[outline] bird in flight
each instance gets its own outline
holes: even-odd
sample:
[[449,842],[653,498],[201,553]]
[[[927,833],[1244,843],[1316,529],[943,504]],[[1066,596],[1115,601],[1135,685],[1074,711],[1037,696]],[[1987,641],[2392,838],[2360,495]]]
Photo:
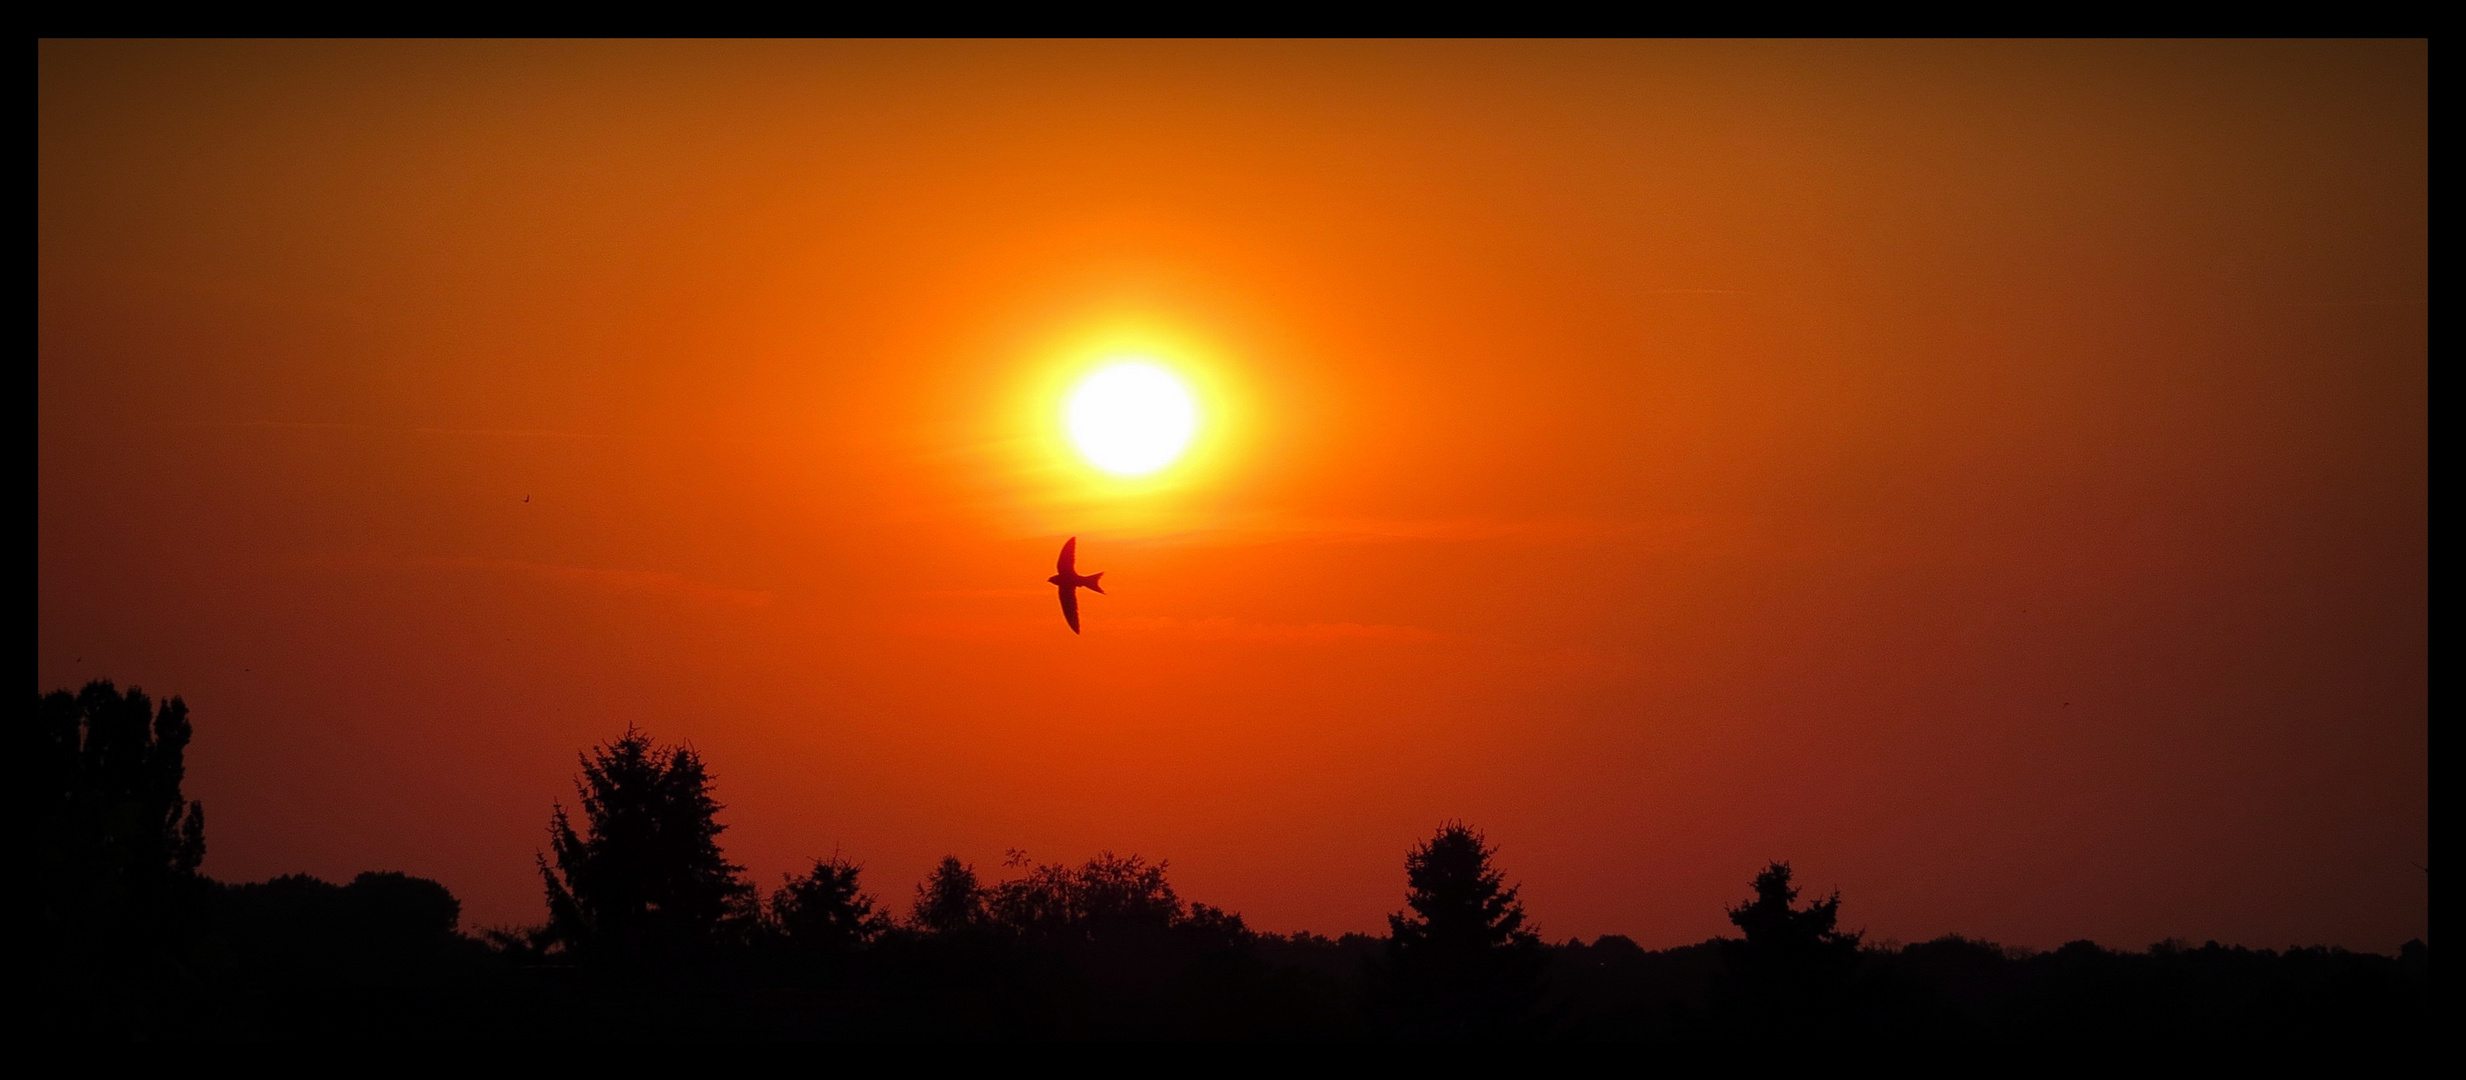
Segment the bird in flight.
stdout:
[[1057,573],[1047,580],[1058,588],[1062,611],[1074,634],[1080,631],[1076,589],[1084,587],[1103,594],[1100,582],[1103,572],[1083,577],[1075,571],[1075,550],[1076,538],[1072,537],[1062,546],[1057,562]]

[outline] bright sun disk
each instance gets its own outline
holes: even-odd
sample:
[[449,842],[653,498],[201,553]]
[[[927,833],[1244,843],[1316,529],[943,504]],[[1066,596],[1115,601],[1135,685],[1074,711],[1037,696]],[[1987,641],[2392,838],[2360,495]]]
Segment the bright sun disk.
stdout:
[[1072,441],[1083,456],[1103,471],[1126,476],[1147,475],[1170,464],[1182,454],[1196,429],[1197,407],[1182,382],[1160,366],[1137,362],[1108,365],[1085,378],[1069,396],[1065,422]]

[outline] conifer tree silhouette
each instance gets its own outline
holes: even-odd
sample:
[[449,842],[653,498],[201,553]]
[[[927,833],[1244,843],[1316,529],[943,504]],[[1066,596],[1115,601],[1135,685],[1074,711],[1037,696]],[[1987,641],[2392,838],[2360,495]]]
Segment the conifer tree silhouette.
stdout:
[[727,862],[716,840],[725,827],[714,819],[720,809],[702,761],[690,747],[658,747],[647,734],[629,727],[625,735],[582,756],[578,787],[585,829],[577,833],[563,805],[556,806],[549,831],[554,863],[538,858],[550,914],[546,938],[580,954],[610,960],[644,959],[692,952],[714,946],[732,927],[751,923],[754,891],[737,876],[743,868]]
[[979,926],[985,919],[984,893],[972,866],[965,864],[955,856],[945,856],[924,882],[919,884],[911,913],[911,921],[917,928],[939,934],[957,933]]
[[788,878],[785,884],[773,893],[768,903],[770,924],[789,948],[810,951],[843,951],[871,941],[890,927],[887,917],[876,910],[873,900],[862,892],[859,880],[861,867],[836,855],[828,859],[816,860],[807,875]]
[[1409,913],[1390,914],[1391,936],[1383,957],[1369,970],[1372,1007],[1401,1034],[1437,1039],[1490,1039],[1519,1037],[1534,1034],[1535,1012],[1545,990],[1542,975],[1549,961],[1536,934],[1529,930],[1517,892],[1490,863],[1495,851],[1481,834],[1460,822],[1450,822],[1406,856]]
[[1800,892],[1792,883],[1792,870],[1788,862],[1772,862],[1752,882],[1754,897],[1726,911],[1731,922],[1743,932],[1744,940],[1727,944],[1723,958],[1733,977],[1738,1018],[1749,1031],[1769,1036],[1804,1037],[1835,1031],[1848,1026],[1843,993],[1859,961],[1861,933],[1838,930],[1839,891],[1801,907],[1794,905]]

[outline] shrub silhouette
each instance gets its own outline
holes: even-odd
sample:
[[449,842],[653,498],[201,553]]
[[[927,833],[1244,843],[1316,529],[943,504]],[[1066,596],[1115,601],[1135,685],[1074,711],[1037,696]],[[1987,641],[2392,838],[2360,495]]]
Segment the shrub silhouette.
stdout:
[[1548,959],[1537,936],[1529,930],[1517,892],[1490,863],[1495,852],[1482,835],[1460,822],[1449,822],[1406,856],[1409,912],[1389,915],[1391,936],[1382,958],[1369,971],[1372,1008],[1399,1034],[1436,1039],[1494,1039],[1534,1034]]
[[767,904],[769,924],[780,940],[793,949],[808,951],[845,951],[870,942],[889,928],[888,917],[876,911],[873,900],[862,892],[859,880],[861,867],[835,855],[828,859],[816,860],[807,875],[790,878],[772,894]]
[[1743,932],[1744,940],[1726,944],[1723,961],[1731,975],[1733,1019],[1752,1033],[1775,1036],[1805,1036],[1837,1031],[1847,1026],[1846,989],[1860,963],[1860,933],[1838,930],[1839,892],[1800,907],[1788,862],[1772,862],[1752,880],[1753,898],[1726,911],[1731,922]]
[[940,934],[962,932],[982,925],[986,917],[984,891],[973,868],[954,856],[945,856],[924,882],[918,885],[911,911],[911,923],[920,930]]
[[689,747],[658,747],[645,733],[629,728],[623,737],[583,755],[577,787],[584,816],[584,831],[577,832],[562,804],[555,809],[550,828],[554,865],[544,856],[537,859],[549,906],[546,942],[581,955],[611,960],[673,956],[707,949],[752,920],[754,891],[737,876],[743,868],[727,862],[716,840],[725,827],[714,819],[720,808],[701,758]]

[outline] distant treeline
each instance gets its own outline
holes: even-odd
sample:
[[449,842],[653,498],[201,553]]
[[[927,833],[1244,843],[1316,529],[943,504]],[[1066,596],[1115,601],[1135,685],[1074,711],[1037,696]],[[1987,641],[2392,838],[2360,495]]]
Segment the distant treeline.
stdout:
[[1537,936],[1479,831],[1449,822],[1404,856],[1405,903],[1382,936],[1279,935],[1250,930],[1239,915],[1179,897],[1160,863],[1106,853],[1074,866],[1010,859],[998,881],[947,857],[896,911],[866,891],[861,866],[834,855],[765,891],[724,858],[712,781],[698,755],[634,731],[583,754],[574,807],[554,806],[539,866],[546,908],[539,925],[464,933],[456,900],[442,884],[397,873],[366,873],[339,885],[300,875],[235,886],[203,878],[204,810],[180,794],[190,725],[184,705],[98,682],[41,696],[18,757],[38,773],[41,1032],[81,1038],[734,1038],[1831,1039],[1872,1036],[2050,1040],[2417,1040],[2430,1022],[2426,945],[2409,941],[2395,957],[2326,948],[2279,951],[2171,944],[2125,953],[2083,941],[2035,954],[1956,937],[1896,948],[1873,947],[1839,926],[1840,895],[1802,900],[1786,862],[1765,866],[1728,914],[1739,936],[1654,952],[1617,935],[1550,945]]

